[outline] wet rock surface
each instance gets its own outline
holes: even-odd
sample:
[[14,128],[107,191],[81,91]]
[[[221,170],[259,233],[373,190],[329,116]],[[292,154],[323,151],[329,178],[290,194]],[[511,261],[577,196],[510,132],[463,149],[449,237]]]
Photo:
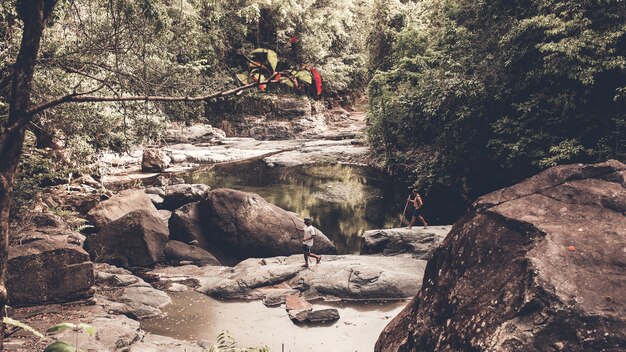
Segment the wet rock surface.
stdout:
[[409,253],[414,254],[417,258],[428,260],[435,249],[443,240],[452,227],[450,226],[430,226],[427,230],[417,226],[410,229],[401,228],[373,230],[365,231],[362,237],[361,254],[372,254],[395,255],[402,253]]
[[500,190],[479,198],[472,206],[471,212],[457,223],[427,266],[423,287],[411,303],[383,331],[376,345],[376,351],[422,351],[427,350],[450,351],[468,350],[509,351],[620,351],[626,349],[626,296],[625,283],[626,243],[626,166],[615,160],[600,164],[559,166],[545,171],[514,186]]
[[285,297],[296,292],[302,292],[304,298],[308,300],[318,298],[353,300],[378,300],[403,299],[415,295],[420,287],[426,262],[406,255],[390,257],[348,255],[333,256],[324,255],[320,264],[312,264],[308,269],[303,267],[303,256],[295,255],[288,257],[276,257],[261,259],[256,258],[246,260],[233,267],[199,267],[191,265],[156,269],[151,272],[162,282],[188,282],[193,281],[198,291],[217,298],[240,299],[262,299],[269,296]]

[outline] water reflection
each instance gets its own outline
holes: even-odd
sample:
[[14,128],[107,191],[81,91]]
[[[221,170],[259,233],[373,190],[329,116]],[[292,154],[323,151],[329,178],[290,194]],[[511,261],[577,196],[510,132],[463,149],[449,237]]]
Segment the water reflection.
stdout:
[[339,321],[326,324],[322,327],[313,325],[296,325],[290,321],[284,307],[267,308],[259,301],[223,301],[214,299],[194,291],[171,293],[172,303],[163,308],[164,316],[142,320],[142,329],[152,333],[180,339],[213,341],[221,331],[228,330],[236,339],[240,346],[256,346],[267,345],[273,351],[279,352],[284,348],[284,352],[321,351],[327,350],[335,352],[372,351],[379,334],[388,323],[395,316],[406,306],[407,302],[403,301],[382,303],[378,302],[343,302],[339,303],[313,302],[315,309],[338,308],[341,317]]
[[404,207],[409,185],[391,179],[382,174],[368,168],[342,165],[324,165],[270,168],[261,161],[223,165],[218,165],[207,171],[197,171],[188,175],[188,182],[207,184],[213,188],[226,187],[259,194],[267,201],[287,210],[297,213],[300,217],[309,216],[314,219],[314,224],[336,244],[339,253],[358,253],[360,246],[360,237],[364,231],[371,229],[394,227],[399,226],[399,215]]

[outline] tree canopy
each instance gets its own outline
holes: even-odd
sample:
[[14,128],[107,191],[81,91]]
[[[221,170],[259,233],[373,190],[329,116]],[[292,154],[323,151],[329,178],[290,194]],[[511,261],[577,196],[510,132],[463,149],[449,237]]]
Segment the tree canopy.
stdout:
[[486,192],[514,183],[547,167],[563,163],[600,161],[609,158],[625,159],[624,145],[626,74],[626,6],[619,0],[597,1],[521,0],[511,1],[429,0],[405,3],[394,19],[391,5],[376,9],[386,19],[388,55],[379,61],[379,70],[370,83],[369,137],[389,168],[401,168],[414,173],[418,185],[425,188],[441,185],[453,188],[473,198]]

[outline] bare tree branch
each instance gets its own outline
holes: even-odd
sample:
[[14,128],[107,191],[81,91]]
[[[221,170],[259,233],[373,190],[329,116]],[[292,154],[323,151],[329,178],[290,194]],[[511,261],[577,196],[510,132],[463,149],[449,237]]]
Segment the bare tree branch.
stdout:
[[[79,92],[70,94],[33,107],[27,111],[28,116],[32,116],[46,110],[65,103],[107,102],[134,101],[145,101],[184,102],[202,101],[236,94],[261,85],[268,85],[276,82],[275,78],[279,73],[275,73],[264,81],[259,81],[228,90],[201,96],[152,96],[148,95],[144,96],[92,96],[93,91],[87,92]],[[14,125],[8,128],[13,129]]]

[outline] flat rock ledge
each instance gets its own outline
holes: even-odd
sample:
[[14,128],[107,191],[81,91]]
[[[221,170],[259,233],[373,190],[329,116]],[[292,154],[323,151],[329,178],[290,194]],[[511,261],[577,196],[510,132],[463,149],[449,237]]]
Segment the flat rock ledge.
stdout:
[[420,226],[415,226],[411,229],[401,228],[385,229],[381,229],[365,231],[362,237],[361,254],[381,254],[387,256],[391,256],[403,253],[408,253],[412,254],[419,259],[428,260],[432,255],[434,249],[438,247],[451,229],[452,225],[444,226],[430,226],[425,229]]
[[313,264],[308,268],[303,267],[303,259],[301,255],[294,255],[287,257],[276,257],[260,259],[255,258],[246,260],[233,267],[214,266],[200,267],[193,265],[157,268],[148,273],[166,287],[175,284],[183,284],[190,285],[198,291],[213,297],[227,299],[263,299],[269,305],[284,301],[284,297],[300,293],[308,300],[321,298],[327,300],[385,300],[404,299],[414,296],[421,286],[426,262],[406,254],[393,257],[351,255],[324,255],[320,264]]

